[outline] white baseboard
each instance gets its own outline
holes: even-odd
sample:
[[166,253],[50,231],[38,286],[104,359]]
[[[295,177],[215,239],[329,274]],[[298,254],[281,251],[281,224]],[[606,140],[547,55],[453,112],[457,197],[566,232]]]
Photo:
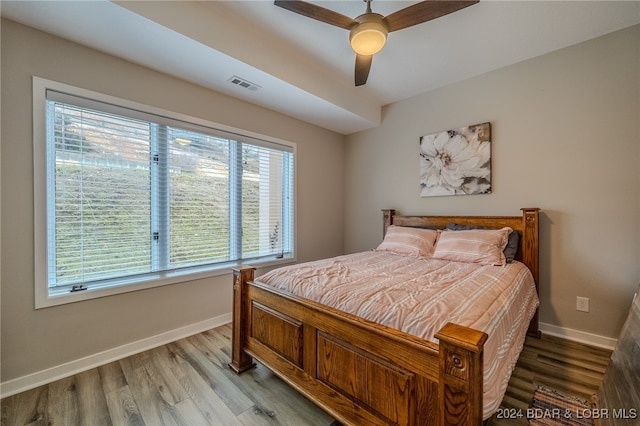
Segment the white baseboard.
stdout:
[[[34,373],[15,379],[0,383],[0,399],[91,369],[125,357],[169,343],[231,322],[231,312],[217,317],[176,329],[154,336],[120,346],[54,367]],[[616,339],[561,327],[541,322],[538,327],[542,333],[594,346],[613,350],[617,342]]]
[[616,347],[617,339],[607,337],[572,329],[565,328],[550,324],[539,322],[539,329],[542,333],[589,345],[612,350]]
[[134,354],[160,346],[231,322],[231,313],[223,315],[146,338],[98,353],[57,366],[21,377],[0,383],[0,399],[82,372]]

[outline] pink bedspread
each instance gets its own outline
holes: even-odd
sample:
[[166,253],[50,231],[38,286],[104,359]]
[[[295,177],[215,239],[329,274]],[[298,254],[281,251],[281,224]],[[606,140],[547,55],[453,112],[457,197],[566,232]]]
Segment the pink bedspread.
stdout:
[[434,336],[448,321],[483,331],[489,335],[484,351],[484,419],[489,417],[499,408],[512,372],[523,345],[528,325],[539,303],[532,274],[524,264],[517,262],[501,267],[411,257],[383,251],[370,251],[278,268],[255,279],[260,282],[384,325],[435,342]]

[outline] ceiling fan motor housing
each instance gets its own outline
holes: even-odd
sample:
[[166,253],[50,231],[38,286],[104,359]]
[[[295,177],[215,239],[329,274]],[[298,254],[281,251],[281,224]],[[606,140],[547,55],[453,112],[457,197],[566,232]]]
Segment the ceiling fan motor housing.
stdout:
[[384,45],[386,41],[388,33],[388,28],[382,15],[375,13],[366,13],[354,19],[359,23],[351,29],[349,38],[351,46],[357,54],[369,56],[374,54],[380,51]]

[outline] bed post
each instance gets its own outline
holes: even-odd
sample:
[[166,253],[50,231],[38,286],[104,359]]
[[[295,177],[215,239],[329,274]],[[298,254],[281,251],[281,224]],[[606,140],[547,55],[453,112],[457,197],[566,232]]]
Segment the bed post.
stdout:
[[393,209],[383,209],[383,240],[386,233],[387,229],[393,222],[393,217],[395,214],[395,210]]
[[439,370],[438,395],[441,425],[481,425],[483,420],[483,353],[484,345],[488,337],[486,333],[451,323],[448,323],[434,336],[439,339]]
[[253,360],[244,350],[246,344],[248,333],[247,315],[249,308],[246,296],[247,286],[247,281],[253,281],[255,268],[251,267],[246,267],[242,268],[233,268],[233,286],[232,339],[232,347],[231,362],[227,365],[238,374],[252,368],[256,365]]
[[[522,247],[522,261],[530,270],[534,279],[537,294],[539,295],[539,208],[522,208],[523,222],[524,229]],[[539,311],[537,308],[531,321],[527,333],[532,336],[540,338],[539,323]]]

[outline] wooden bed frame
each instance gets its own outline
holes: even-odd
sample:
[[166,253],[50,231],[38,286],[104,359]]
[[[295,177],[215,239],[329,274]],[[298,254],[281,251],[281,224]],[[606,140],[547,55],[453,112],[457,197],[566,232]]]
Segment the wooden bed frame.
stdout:
[[[344,424],[365,425],[480,425],[483,419],[482,389],[483,385],[483,347],[488,336],[483,332],[451,323],[444,326],[435,336],[439,341],[439,345],[253,281],[255,267],[233,269],[233,327],[231,368],[238,374],[255,366],[253,358],[257,359],[285,381]],[[383,210],[383,235],[389,225],[417,227],[445,227],[447,223],[485,226],[493,228],[509,227],[522,233],[517,259],[529,266],[538,287],[538,208],[524,208],[521,216],[399,216],[392,210]],[[529,334],[538,335],[538,316],[537,311],[529,327]]]

